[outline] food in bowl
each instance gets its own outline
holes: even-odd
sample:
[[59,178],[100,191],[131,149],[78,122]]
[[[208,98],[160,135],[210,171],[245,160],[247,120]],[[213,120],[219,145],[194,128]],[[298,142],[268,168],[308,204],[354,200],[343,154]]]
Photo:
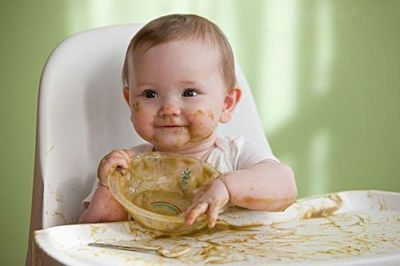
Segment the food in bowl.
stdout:
[[117,172],[109,176],[108,182],[111,191],[115,198],[122,204],[129,214],[134,220],[143,226],[158,234],[165,234],[169,235],[186,234],[200,229],[207,225],[207,216],[204,214],[199,217],[196,222],[191,225],[186,225],[184,213],[185,209],[191,205],[194,195],[210,181],[218,176],[219,172],[206,163],[192,158],[172,153],[151,152],[134,155],[132,159],[131,165],[127,174],[123,175]]

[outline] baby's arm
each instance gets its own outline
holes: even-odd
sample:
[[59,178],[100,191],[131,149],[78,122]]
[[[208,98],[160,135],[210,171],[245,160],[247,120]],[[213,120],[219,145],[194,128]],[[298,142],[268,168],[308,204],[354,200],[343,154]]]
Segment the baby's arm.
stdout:
[[297,194],[297,188],[295,182],[294,175],[290,167],[286,165],[271,159],[268,159],[247,169],[234,171],[223,175],[220,178],[226,186],[230,196],[230,202],[235,205],[246,208],[255,210],[274,211],[282,211],[295,201]]
[[79,223],[86,223],[107,222],[127,220],[128,216],[125,210],[113,196],[108,187],[107,177],[114,171],[119,171],[124,174],[127,170],[130,164],[132,155],[134,155],[128,150],[116,150],[105,156],[101,161],[99,165],[98,172],[99,184],[89,205],[79,219]]
[[115,200],[108,187],[99,184],[89,205],[87,209],[83,213],[80,217],[79,223],[88,223],[107,222],[120,221],[127,220],[128,216],[124,208]]
[[237,206],[255,210],[274,211],[281,211],[293,203],[297,195],[297,190],[292,170],[286,165],[271,159],[267,159],[247,169],[233,171],[222,175],[212,182],[205,192],[196,196],[192,205],[187,210],[186,222],[191,225],[201,213],[208,212],[210,227],[214,226],[219,212],[228,201]]

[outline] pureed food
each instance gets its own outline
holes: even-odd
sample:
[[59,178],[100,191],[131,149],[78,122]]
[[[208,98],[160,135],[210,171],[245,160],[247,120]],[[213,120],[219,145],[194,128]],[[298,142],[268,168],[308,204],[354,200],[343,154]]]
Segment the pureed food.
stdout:
[[131,166],[126,176],[117,172],[109,177],[109,185],[112,192],[115,197],[125,208],[135,221],[159,234],[185,234],[204,227],[208,222],[204,214],[193,225],[189,226],[184,223],[184,219],[183,212],[192,202],[194,195],[210,181],[219,175],[220,173],[207,164],[198,160],[192,158],[170,153],[152,152],[134,155]]

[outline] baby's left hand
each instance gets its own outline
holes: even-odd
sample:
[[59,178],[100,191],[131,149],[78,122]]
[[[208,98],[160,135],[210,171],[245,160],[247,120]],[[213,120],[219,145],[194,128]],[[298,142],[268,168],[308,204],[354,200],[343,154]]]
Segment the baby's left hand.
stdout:
[[229,201],[229,192],[223,181],[218,178],[210,183],[205,190],[200,191],[195,195],[194,200],[191,206],[189,206],[185,212],[186,216],[186,224],[190,225],[203,213],[207,212],[209,218],[208,223],[208,227],[210,228],[214,227],[218,217],[219,212]]

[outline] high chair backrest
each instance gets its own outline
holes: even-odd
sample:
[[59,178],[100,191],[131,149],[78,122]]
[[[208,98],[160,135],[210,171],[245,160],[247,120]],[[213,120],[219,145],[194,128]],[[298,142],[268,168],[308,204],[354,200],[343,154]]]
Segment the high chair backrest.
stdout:
[[[114,149],[130,147],[144,142],[136,134],[130,122],[130,113],[122,95],[121,70],[126,49],[133,35],[143,25],[139,24],[132,24],[100,28],[79,33],[64,40],[52,53],[49,57],[42,74],[40,85],[37,120],[37,133],[34,184],[31,220],[31,230],[65,224],[76,223],[83,210],[82,201],[90,191],[95,178],[99,160],[107,153]],[[217,128],[221,134],[235,134],[242,135],[256,142],[267,150],[269,146],[264,134],[249,87],[239,67],[237,66],[238,82],[243,91],[242,99],[238,106],[232,121]]]

